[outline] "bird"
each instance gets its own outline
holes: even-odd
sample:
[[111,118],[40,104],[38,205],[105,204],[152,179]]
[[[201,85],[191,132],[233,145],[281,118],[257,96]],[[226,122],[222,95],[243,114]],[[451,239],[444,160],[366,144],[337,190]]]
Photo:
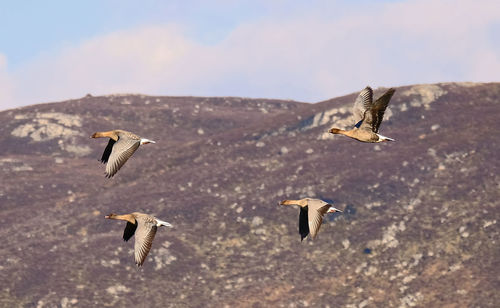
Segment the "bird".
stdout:
[[135,234],[135,241],[134,250],[135,262],[138,267],[142,266],[151,248],[154,237],[158,227],[162,226],[173,227],[170,223],[166,222],[147,214],[136,212],[130,214],[118,215],[113,213],[105,216],[106,219],[122,220],[127,221],[122,240],[127,241]]
[[387,141],[394,141],[394,139],[378,134],[379,127],[383,119],[384,113],[387,106],[395,91],[392,87],[388,90],[373,103],[373,90],[368,85],[360,93],[354,103],[353,110],[354,119],[356,124],[351,130],[345,130],[337,128],[332,128],[328,131],[333,134],[341,134],[362,142],[375,143]]
[[144,138],[142,138],[130,132],[122,130],[110,130],[112,131],[96,132],[90,136],[93,138],[98,138],[109,137],[110,139],[100,160],[102,163],[106,163],[105,177],[109,178],[113,177],[118,171],[133,154],[137,150],[140,145],[151,143],[155,143],[157,142]]
[[318,232],[322,223],[323,217],[326,213],[343,212],[330,204],[322,200],[318,199],[308,198],[298,200],[284,200],[279,203],[281,205],[296,205],[300,206],[299,223],[299,232],[301,236],[301,242],[309,233],[313,240]]

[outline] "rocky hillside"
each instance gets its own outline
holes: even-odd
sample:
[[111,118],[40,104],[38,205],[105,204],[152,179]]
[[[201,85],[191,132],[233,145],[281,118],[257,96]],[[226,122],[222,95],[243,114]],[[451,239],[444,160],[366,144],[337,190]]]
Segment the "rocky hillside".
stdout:
[[[397,142],[369,145],[326,133],[330,126],[351,127],[350,110],[355,94],[314,104],[263,99],[176,97],[155,97],[135,95],[88,96],[81,99],[26,107],[0,112],[0,166],[2,182],[0,189],[0,255],[0,307],[224,307],[496,307],[500,301],[500,245],[500,142],[497,125],[500,108],[500,84],[447,84],[398,87],[379,131]],[[175,229],[160,228],[143,268],[134,266],[133,243],[121,240],[125,223],[103,219],[108,213],[127,213],[135,211],[150,213],[175,225]],[[118,128],[129,130],[158,142],[141,147],[113,179],[104,178],[104,167],[98,161],[108,141],[88,138],[93,132]],[[276,205],[281,199],[307,197],[327,199],[346,212],[326,217],[317,239],[300,242],[298,231],[298,209]]]

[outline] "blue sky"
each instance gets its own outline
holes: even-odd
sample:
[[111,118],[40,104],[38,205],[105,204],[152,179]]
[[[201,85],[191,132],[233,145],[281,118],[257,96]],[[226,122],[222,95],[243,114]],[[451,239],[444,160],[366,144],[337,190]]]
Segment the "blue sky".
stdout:
[[9,64],[15,66],[42,52],[49,52],[62,47],[66,44],[73,44],[85,39],[99,35],[123,29],[129,29],[143,25],[181,23],[188,27],[191,35],[207,43],[219,40],[240,22],[257,17],[261,13],[259,5],[249,6],[249,1],[243,2],[239,5],[220,5],[216,6],[208,5],[210,1],[149,1],[133,1],[12,1],[1,4],[0,18],[2,26],[0,30],[0,48],[9,58]]
[[137,93],[160,95],[236,96],[280,98],[314,102],[356,91],[369,84],[375,87],[447,81],[498,81],[500,77],[500,13],[496,1],[436,0],[402,1],[247,1],[228,0],[203,1],[130,1],[22,1],[0,2],[0,109],[79,97],[86,94]]

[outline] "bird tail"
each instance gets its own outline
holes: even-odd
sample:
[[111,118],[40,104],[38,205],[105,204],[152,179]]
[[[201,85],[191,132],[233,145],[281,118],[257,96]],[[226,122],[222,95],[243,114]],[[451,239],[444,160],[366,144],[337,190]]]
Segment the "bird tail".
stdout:
[[143,144],[153,143],[157,143],[155,141],[144,138],[141,138],[140,142],[141,146]]
[[379,138],[379,142],[388,141],[394,141],[396,140],[391,138],[378,134],[377,135],[380,139]]
[[156,219],[157,222],[157,226],[162,226],[173,227],[173,225],[167,222],[159,220],[160,219]]

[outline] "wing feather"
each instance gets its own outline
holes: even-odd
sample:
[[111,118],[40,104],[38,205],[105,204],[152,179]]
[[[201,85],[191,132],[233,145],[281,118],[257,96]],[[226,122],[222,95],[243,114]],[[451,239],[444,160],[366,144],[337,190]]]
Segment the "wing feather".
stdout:
[[110,178],[110,177],[114,176],[117,172],[133,154],[136,151],[140,144],[140,140],[138,140],[127,138],[122,138],[120,137],[118,141],[114,144],[106,166],[106,177]]
[[371,107],[373,99],[373,91],[371,87],[367,86],[360,92],[354,103],[353,109],[354,123],[355,121],[357,127],[362,124],[359,122],[364,119],[365,115],[365,111]]
[[115,140],[114,140],[110,138],[108,143],[104,151],[100,161],[102,162],[100,163],[107,163],[112,150],[114,143],[115,145]]
[[308,207],[306,206],[307,207],[302,207],[300,208],[299,221],[299,232],[301,236],[301,242],[309,233],[308,213]]
[[127,224],[124,231],[123,238],[124,241],[128,241],[134,234],[137,228],[137,222],[134,224],[131,223],[127,221]]
[[152,246],[152,243],[155,236],[157,230],[157,226],[151,221],[142,219],[140,222],[138,220],[138,227],[136,232],[134,250],[135,262],[138,266],[142,266]]
[[331,205],[323,202],[322,204],[318,203],[319,204],[311,204],[311,202],[309,202],[308,219],[309,229],[311,237],[314,239],[319,231],[320,228],[323,220],[323,217],[328,210]]
[[382,122],[385,111],[395,91],[395,89],[391,88],[385,92],[382,96],[377,99],[371,108],[371,115],[372,119],[371,128],[373,132],[377,133],[379,129],[381,122]]

